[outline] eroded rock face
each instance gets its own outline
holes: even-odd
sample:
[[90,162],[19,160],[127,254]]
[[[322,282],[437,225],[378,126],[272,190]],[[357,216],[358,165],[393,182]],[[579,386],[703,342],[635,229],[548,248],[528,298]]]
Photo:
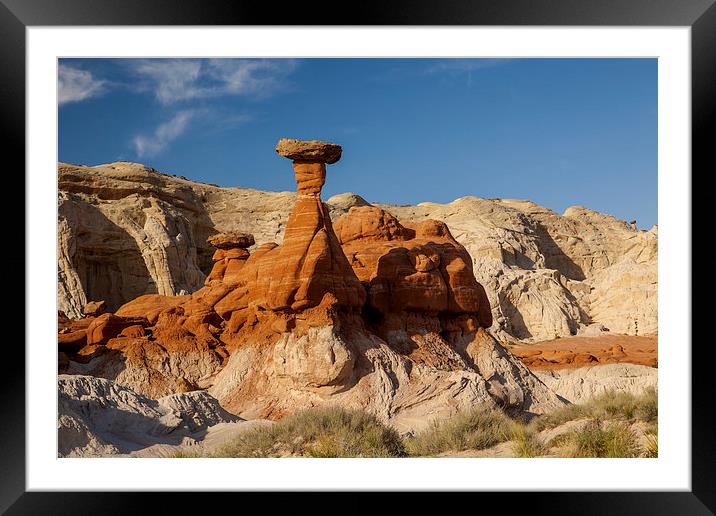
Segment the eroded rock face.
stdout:
[[472,260],[463,247],[455,241],[446,225],[430,219],[407,228],[390,214],[377,207],[354,207],[336,222],[336,230],[340,242],[357,276],[368,287],[368,308],[385,316],[393,313],[414,312],[429,314],[438,317],[464,314],[473,317],[472,332],[479,327],[490,327],[492,322],[491,312],[484,288],[476,281],[472,271]]
[[434,219],[446,222],[455,238],[471,255],[475,277],[485,288],[493,310],[494,323],[491,329],[501,341],[510,341],[516,339],[538,341],[577,334],[580,329],[594,323],[601,323],[613,332],[644,335],[655,332],[657,327],[656,294],[657,230],[643,231],[613,217],[580,207],[569,208],[561,215],[529,201],[465,197],[446,204],[422,203],[416,206],[380,206],[403,221]]
[[643,394],[647,389],[656,389],[658,385],[658,368],[641,365],[624,363],[582,367],[583,368],[540,371],[536,374],[545,385],[565,399],[573,403],[582,403],[611,391],[631,393],[637,395]]
[[493,407],[508,407],[530,413],[543,413],[561,406],[561,400],[485,331],[480,330],[461,344],[464,357],[446,346],[444,352],[452,355],[453,367],[439,367],[416,356],[411,358],[397,351],[391,343],[344,321],[340,330],[335,326],[318,327],[305,337],[316,345],[303,346],[289,335],[274,348],[242,346],[233,354],[209,391],[227,409],[247,419],[263,418],[278,419],[302,407],[309,407],[329,403],[368,411],[403,432],[415,432],[424,429],[434,419],[445,418],[478,405]]
[[[437,220],[446,223],[454,237],[470,254],[476,279],[485,288],[493,313],[492,333],[504,343],[517,339],[537,341],[572,335],[591,324],[601,324],[615,333],[646,335],[657,331],[657,262],[658,230],[640,231],[625,222],[585,208],[571,207],[561,215],[528,201],[467,197],[445,204],[425,203],[415,206],[379,206],[407,227],[410,221]],[[207,237],[216,233],[245,232],[252,234],[257,242],[246,251],[254,253],[282,243],[287,221],[297,196],[296,192],[270,192],[238,188],[221,188],[171,176],[137,164],[123,162],[91,167],[58,164],[60,216],[58,222],[58,307],[72,318],[80,318],[86,301],[107,299],[109,312],[145,293],[172,295],[194,292],[212,280],[224,278],[224,269],[214,273],[216,247],[207,242]],[[369,206],[368,202],[354,194],[340,194],[325,201],[330,217],[334,222],[355,206]],[[168,238],[144,237],[147,216],[175,219],[175,228],[167,231]],[[228,272],[232,278],[241,264],[237,261]],[[155,234],[156,227],[149,224],[150,234]],[[166,246],[151,243],[162,240]]]
[[79,317],[86,299],[105,300],[108,311],[114,311],[123,303],[142,294],[155,293],[169,295],[197,290],[204,282],[204,274],[200,269],[195,240],[197,232],[208,232],[210,227],[202,204],[188,185],[175,185],[163,180],[163,176],[143,166],[126,163],[117,163],[102,167],[92,168],[59,164],[59,195],[59,306],[68,316]]
[[58,457],[104,456],[130,452],[156,444],[176,444],[194,441],[200,433],[215,425],[240,421],[240,419],[222,408],[217,401],[204,391],[171,395],[155,400],[144,397],[127,388],[104,379],[89,376],[69,375],[60,375],[58,379],[59,396],[58,411]]
[[[382,209],[368,206],[350,209],[334,228],[319,195],[326,178],[325,163],[305,160],[293,162],[298,192],[281,244],[266,243],[251,251],[241,247],[224,245],[226,238],[214,240],[222,245],[214,254],[215,266],[205,286],[186,297],[144,296],[90,322],[86,331],[87,345],[63,362],[63,372],[101,376],[151,397],[209,387],[222,406],[243,417],[276,419],[299,409],[331,402],[366,409],[404,430],[414,430],[428,423],[433,417],[445,417],[480,403],[538,414],[556,407],[562,402],[485,330],[492,324],[488,297],[473,275],[471,258],[443,222],[429,220],[405,225]],[[108,328],[95,339],[96,328]],[[130,316],[147,324],[135,324]]]

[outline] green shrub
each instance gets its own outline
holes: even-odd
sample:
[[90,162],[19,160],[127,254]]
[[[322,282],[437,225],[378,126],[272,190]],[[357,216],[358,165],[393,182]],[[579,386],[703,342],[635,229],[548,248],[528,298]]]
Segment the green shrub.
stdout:
[[434,455],[449,451],[461,451],[471,449],[477,450],[486,448],[511,439],[513,422],[499,409],[478,408],[455,416],[443,422],[434,421],[429,428],[416,436],[406,440],[405,445],[409,455],[414,456]]
[[311,409],[298,412],[279,421],[274,425],[252,429],[240,434],[216,450],[214,457],[260,457],[295,456],[320,457],[398,457],[406,455],[403,444],[398,433],[393,429],[379,422],[374,416],[364,412],[331,407],[332,408]]

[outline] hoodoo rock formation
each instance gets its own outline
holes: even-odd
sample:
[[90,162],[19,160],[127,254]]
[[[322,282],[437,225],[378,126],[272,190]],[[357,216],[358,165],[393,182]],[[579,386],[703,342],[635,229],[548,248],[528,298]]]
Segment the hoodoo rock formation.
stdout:
[[[254,236],[227,232],[208,238],[215,247],[212,269],[201,288],[186,296],[143,295],[110,313],[92,319],[85,328],[85,342],[65,347],[66,358],[61,365],[62,372],[100,376],[153,398],[188,390],[207,389],[227,411],[247,419],[279,418],[297,409],[330,403],[368,410],[402,430],[413,430],[437,418],[481,404],[540,414],[563,402],[488,332],[492,319],[488,297],[473,273],[473,260],[444,223],[438,221],[402,222],[386,211],[372,206],[352,207],[333,227],[328,206],[319,197],[326,178],[326,164],[339,161],[342,149],[333,143],[282,139],[275,148],[279,154],[292,160],[298,191],[287,222],[282,243],[266,242],[252,250]],[[70,330],[85,323],[69,322]]]

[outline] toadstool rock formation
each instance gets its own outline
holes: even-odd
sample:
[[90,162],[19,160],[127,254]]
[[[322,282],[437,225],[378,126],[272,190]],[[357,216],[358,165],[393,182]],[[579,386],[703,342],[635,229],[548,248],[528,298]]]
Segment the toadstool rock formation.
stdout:
[[[142,296],[119,308],[117,315],[102,316],[112,322],[111,331],[79,351],[65,367],[67,373],[101,376],[152,398],[192,388],[206,388],[229,411],[244,418],[279,418],[297,409],[331,402],[368,410],[402,430],[415,430],[436,417],[445,417],[478,404],[507,407],[536,414],[560,405],[562,401],[495,340],[488,330],[493,322],[486,292],[474,277],[470,255],[453,237],[446,224],[432,220],[403,224],[384,210],[372,206],[352,207],[333,227],[328,209],[319,196],[326,179],[326,163],[336,163],[342,152],[340,146],[326,142],[281,140],[275,150],[291,160],[298,189],[281,244],[268,242],[249,252],[252,235],[222,234],[208,240],[219,249],[214,254],[214,266],[202,289],[182,298]],[[138,325],[130,316],[148,322]]]

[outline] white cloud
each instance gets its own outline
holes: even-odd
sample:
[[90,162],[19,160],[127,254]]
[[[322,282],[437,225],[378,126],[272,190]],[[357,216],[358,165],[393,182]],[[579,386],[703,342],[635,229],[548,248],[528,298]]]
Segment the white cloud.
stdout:
[[136,155],[140,158],[155,155],[160,153],[174,140],[184,133],[189,123],[196,113],[192,110],[185,110],[178,113],[170,120],[159,125],[151,135],[139,135],[134,138],[133,143]]
[[264,96],[272,94],[281,88],[285,79],[297,67],[297,62],[291,59],[267,60],[212,59],[207,63],[208,75],[216,81],[218,86],[216,91],[220,94],[253,94]]
[[194,59],[145,59],[130,63],[133,71],[140,79],[141,87],[150,89],[160,103],[167,104],[191,99],[233,95],[244,95],[265,96],[273,94],[283,86],[285,79],[295,68],[297,64],[295,60],[287,59],[212,59],[208,60]]
[[201,67],[201,62],[197,60],[163,59],[140,60],[134,63],[134,72],[148,83],[148,87],[152,89],[156,97],[161,103],[166,104],[182,100],[203,96],[203,92],[197,83]]
[[72,102],[78,102],[99,95],[105,91],[106,81],[97,79],[88,71],[60,64],[58,68],[58,103],[61,105]]

